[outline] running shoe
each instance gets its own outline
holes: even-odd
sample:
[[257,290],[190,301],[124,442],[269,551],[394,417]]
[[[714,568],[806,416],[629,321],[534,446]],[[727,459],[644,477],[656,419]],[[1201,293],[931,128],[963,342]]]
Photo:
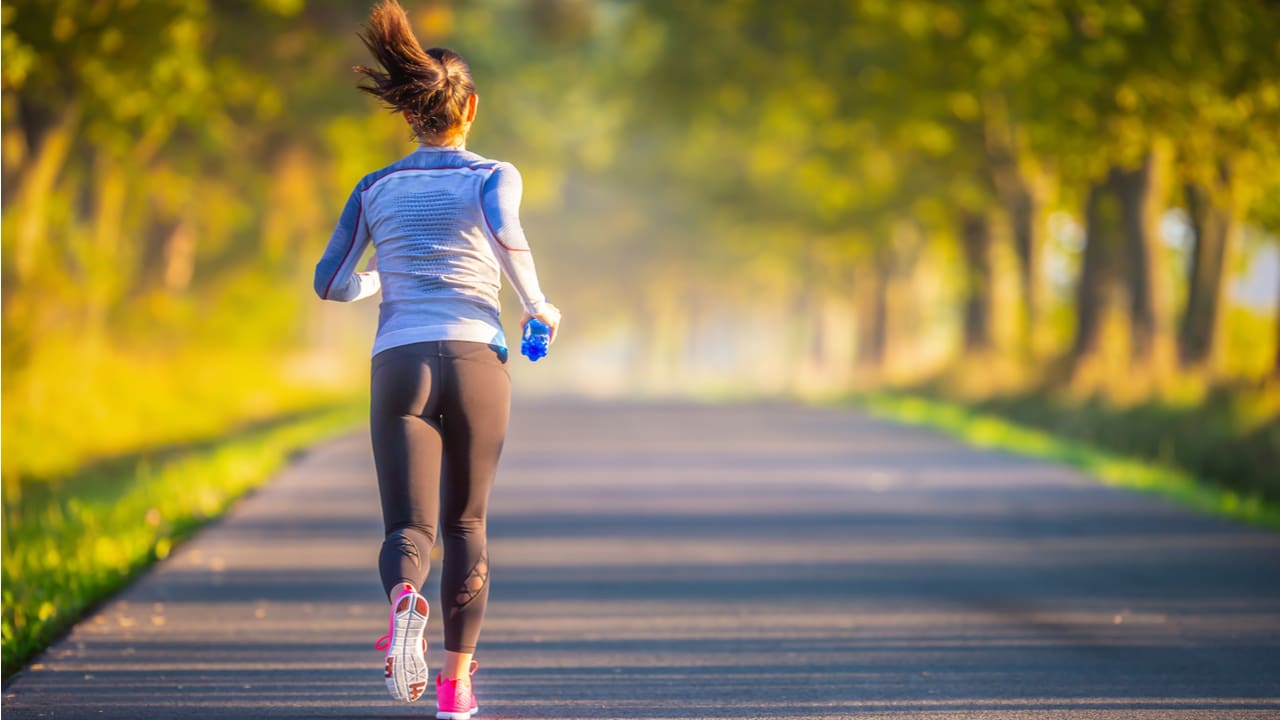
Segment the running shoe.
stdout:
[[468,720],[478,712],[478,705],[472,687],[470,676],[474,675],[478,667],[478,662],[472,661],[467,679],[444,679],[441,675],[437,675],[436,682],[438,710],[436,716],[438,720]]
[[428,603],[423,596],[410,589],[399,595],[390,613],[388,634],[379,639],[375,644],[376,649],[385,650],[384,676],[387,690],[394,699],[406,702],[417,701],[425,691],[429,678],[429,673],[425,657],[427,642],[423,635],[428,619]]

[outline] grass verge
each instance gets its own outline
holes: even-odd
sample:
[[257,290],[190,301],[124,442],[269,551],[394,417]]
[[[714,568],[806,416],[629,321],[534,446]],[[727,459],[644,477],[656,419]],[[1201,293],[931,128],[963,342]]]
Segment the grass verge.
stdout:
[[1109,485],[1158,494],[1195,509],[1236,519],[1272,529],[1280,529],[1280,503],[1268,499],[1261,493],[1245,492],[1204,482],[1187,470],[1163,464],[1156,460],[1138,458],[1101,449],[1092,444],[1062,437],[1052,432],[1018,423],[992,413],[974,409],[958,403],[900,393],[871,393],[853,397],[852,403],[877,417],[938,430],[974,445],[1065,463],[1084,470]]
[[364,398],[333,404],[246,426],[213,440],[130,456],[92,465],[63,478],[10,485],[4,497],[2,565],[3,586],[2,635],[4,679],[11,676],[92,606],[121,588],[155,561],[167,556],[175,544],[227,509],[239,497],[268,478],[302,448],[357,426],[365,417],[368,405]]

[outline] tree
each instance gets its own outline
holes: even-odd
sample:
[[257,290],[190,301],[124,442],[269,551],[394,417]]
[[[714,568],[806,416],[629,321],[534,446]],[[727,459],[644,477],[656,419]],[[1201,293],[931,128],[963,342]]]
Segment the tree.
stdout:
[[1178,169],[1194,237],[1188,276],[1188,297],[1179,332],[1179,356],[1184,367],[1214,371],[1218,364],[1224,314],[1226,275],[1245,219],[1254,203],[1266,201],[1258,191],[1277,171],[1275,160],[1280,150],[1280,57],[1280,14],[1271,4],[1260,2],[1235,3],[1228,6],[1206,2],[1184,2],[1170,32],[1182,52],[1173,54],[1174,72],[1181,83],[1173,115],[1180,143]]

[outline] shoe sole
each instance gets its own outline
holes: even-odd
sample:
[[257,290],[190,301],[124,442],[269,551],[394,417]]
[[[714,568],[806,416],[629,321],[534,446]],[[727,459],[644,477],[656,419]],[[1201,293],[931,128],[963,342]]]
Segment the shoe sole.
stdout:
[[428,618],[428,607],[426,599],[418,593],[410,593],[400,598],[396,607],[391,644],[385,657],[384,674],[386,687],[392,698],[406,702],[414,702],[424,694],[428,684],[429,673],[422,647],[422,639]]
[[437,720],[469,720],[480,710],[478,709],[466,712],[455,712],[437,711],[436,716]]

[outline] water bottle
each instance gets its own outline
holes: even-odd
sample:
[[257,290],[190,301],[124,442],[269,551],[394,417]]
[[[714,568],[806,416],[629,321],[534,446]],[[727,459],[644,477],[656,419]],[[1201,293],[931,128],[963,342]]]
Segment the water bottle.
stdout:
[[550,337],[550,327],[537,318],[531,318],[525,325],[523,338],[521,346],[521,353],[531,361],[535,362],[547,355]]

